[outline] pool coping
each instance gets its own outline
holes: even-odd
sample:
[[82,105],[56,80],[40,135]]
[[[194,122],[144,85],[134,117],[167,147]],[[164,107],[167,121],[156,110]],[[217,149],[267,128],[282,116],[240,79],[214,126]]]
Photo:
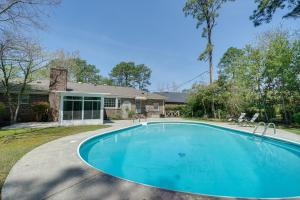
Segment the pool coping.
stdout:
[[[100,199],[181,199],[183,200],[198,199],[258,199],[256,198],[247,198],[221,197],[182,192],[156,188],[120,179],[94,169],[77,156],[79,144],[91,137],[102,135],[107,132],[112,132],[133,126],[133,124],[130,120],[129,122],[115,123],[112,127],[65,137],[46,143],[34,149],[23,156],[14,166],[11,170],[3,186],[1,196],[3,200],[14,199],[99,199],[99,195],[107,194]],[[212,123],[200,122],[182,119],[171,120],[166,121],[164,119],[150,122],[187,122],[207,124],[224,128],[228,127]],[[79,170],[69,174],[69,177],[65,177],[63,172],[71,168],[78,168]],[[270,199],[300,199],[299,197],[291,197],[289,198],[267,198]],[[64,163],[60,163],[60,158],[66,159]],[[295,140],[299,141],[300,136],[297,136]],[[247,132],[251,134],[251,132],[242,130],[242,132]],[[237,129],[232,128],[232,130],[241,131]],[[290,142],[299,144],[300,143],[292,141]],[[140,124],[135,124],[135,126],[140,126]],[[32,179],[34,184],[30,183]],[[55,179],[58,175],[59,179]],[[97,186],[97,190],[93,189]]]
[[200,124],[207,125],[214,128],[220,128],[228,130],[232,130],[239,133],[236,134],[245,134],[245,133],[251,136],[262,138],[266,138],[274,140],[278,142],[282,142],[291,144],[300,147],[300,143],[286,139],[282,139],[268,135],[261,135],[249,132],[249,131],[235,129],[217,125],[211,124],[205,122],[189,121],[154,121],[152,122],[142,122],[139,124],[126,127],[98,134],[85,139],[78,145],[77,150],[77,156],[87,165],[95,170],[100,171],[100,172],[121,180],[153,188],[163,190],[185,194],[198,196],[211,198],[226,199],[236,199],[251,200],[255,199],[270,200],[289,200],[300,199],[300,196],[290,197],[278,197],[280,198],[272,197],[268,198],[256,197],[236,197],[232,196],[212,195],[199,193],[195,193],[178,190],[175,190],[169,189],[147,184],[134,181],[121,177],[113,175],[95,167],[90,164],[83,158],[82,157],[80,153],[80,147],[85,143],[90,140],[94,138],[101,137],[112,134],[120,134],[116,132],[123,131],[129,129],[146,125],[151,124],[169,123],[170,124],[189,124],[187,123]]

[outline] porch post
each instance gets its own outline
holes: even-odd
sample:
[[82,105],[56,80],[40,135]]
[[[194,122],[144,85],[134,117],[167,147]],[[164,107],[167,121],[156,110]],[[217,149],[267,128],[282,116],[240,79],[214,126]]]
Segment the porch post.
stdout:
[[59,113],[59,120],[61,126],[63,123],[63,108],[64,110],[63,101],[64,97],[63,93],[60,93],[59,97],[60,99],[60,103],[59,110],[60,108]]
[[101,96],[101,101],[100,110],[100,114],[101,122],[103,125],[104,121],[104,96]]

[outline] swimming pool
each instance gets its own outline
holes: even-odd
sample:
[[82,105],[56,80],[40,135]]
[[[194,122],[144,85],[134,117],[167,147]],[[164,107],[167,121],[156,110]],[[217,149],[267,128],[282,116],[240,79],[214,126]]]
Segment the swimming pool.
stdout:
[[86,163],[95,168],[111,175],[124,179],[142,184],[166,189],[205,195],[253,198],[279,198],[300,196],[300,145],[266,137],[255,136],[248,133],[201,123],[169,123],[149,123],[111,132],[88,139],[79,146],[78,152],[80,156]]

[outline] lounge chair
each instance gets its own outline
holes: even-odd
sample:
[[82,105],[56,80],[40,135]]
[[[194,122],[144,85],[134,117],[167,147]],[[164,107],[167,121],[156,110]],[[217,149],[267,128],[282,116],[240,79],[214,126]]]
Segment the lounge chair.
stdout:
[[241,113],[240,117],[238,118],[229,118],[228,121],[230,122],[234,122],[239,124],[242,123],[245,119],[246,113]]
[[245,119],[243,125],[244,126],[253,126],[254,125],[256,120],[258,119],[259,115],[259,113],[255,113],[251,119]]

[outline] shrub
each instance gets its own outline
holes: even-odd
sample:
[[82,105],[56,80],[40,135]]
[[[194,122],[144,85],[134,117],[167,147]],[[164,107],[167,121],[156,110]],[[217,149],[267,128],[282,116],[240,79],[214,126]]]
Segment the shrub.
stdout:
[[4,103],[2,102],[0,102],[0,127],[4,126],[9,125],[9,112],[6,111],[6,107]]
[[121,120],[122,118],[123,117],[119,114],[115,114],[111,116],[110,119],[113,120]]
[[5,112],[4,114],[5,110],[5,104],[2,102],[0,102],[0,116],[4,116]]
[[135,112],[131,110],[129,111],[128,112],[128,118],[131,119],[132,119],[135,114]]
[[184,105],[178,105],[172,104],[174,105],[170,104],[172,105],[165,105],[165,110],[168,111],[183,111],[184,110],[186,106]]
[[293,118],[294,122],[297,122],[295,123],[300,124],[300,112],[296,113],[293,115]]
[[36,121],[44,121],[44,122],[49,120],[49,116],[50,106],[48,102],[37,102],[32,105],[32,109],[35,115],[36,119]]

